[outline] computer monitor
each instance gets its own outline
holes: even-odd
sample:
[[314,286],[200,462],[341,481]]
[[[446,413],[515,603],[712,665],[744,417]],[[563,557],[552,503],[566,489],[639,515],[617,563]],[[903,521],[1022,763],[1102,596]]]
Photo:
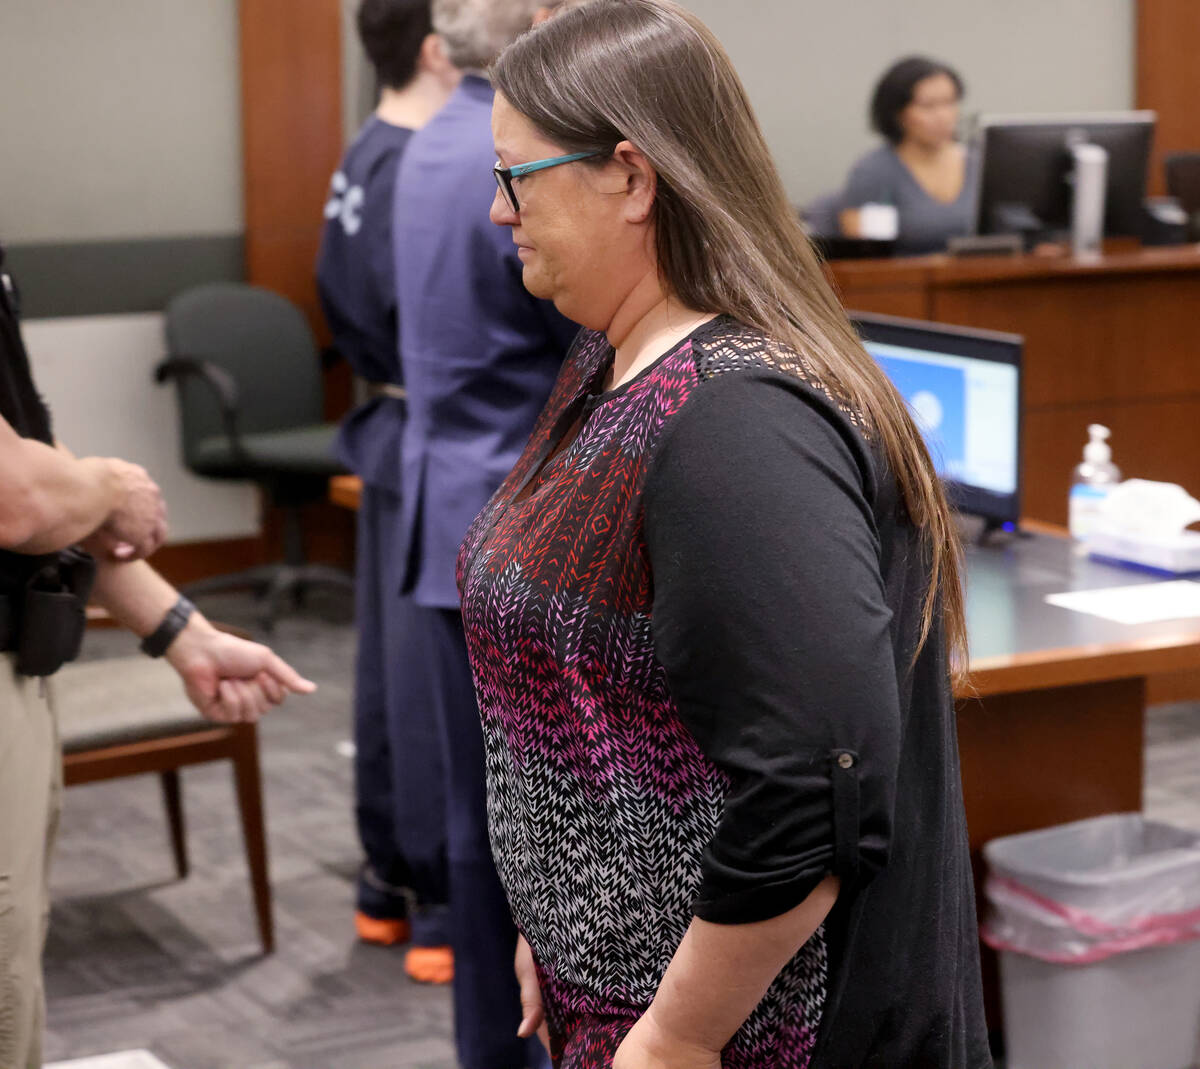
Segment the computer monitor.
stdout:
[[1015,526],[1020,516],[1021,486],[1021,372],[1023,340],[1019,335],[949,326],[887,316],[852,313],[853,323],[870,355],[881,365],[910,406],[952,504],[961,511],[984,517],[989,527]]
[[1047,238],[1071,229],[1073,146],[1081,142],[1103,147],[1108,153],[1104,231],[1109,236],[1141,235],[1147,168],[1156,119],[1154,111],[1126,112],[1032,116],[983,116],[979,121],[974,140],[979,162],[974,215],[974,233],[983,234],[1023,232],[1034,238]]

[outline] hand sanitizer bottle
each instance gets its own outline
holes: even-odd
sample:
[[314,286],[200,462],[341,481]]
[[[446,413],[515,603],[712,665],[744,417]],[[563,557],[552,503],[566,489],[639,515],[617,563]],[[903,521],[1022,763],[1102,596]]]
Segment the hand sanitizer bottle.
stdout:
[[1075,467],[1069,497],[1069,528],[1072,539],[1083,540],[1093,527],[1103,502],[1109,493],[1121,480],[1121,472],[1111,460],[1111,448],[1107,441],[1111,431],[1101,424],[1092,424],[1087,427],[1090,439],[1083,451],[1083,462]]

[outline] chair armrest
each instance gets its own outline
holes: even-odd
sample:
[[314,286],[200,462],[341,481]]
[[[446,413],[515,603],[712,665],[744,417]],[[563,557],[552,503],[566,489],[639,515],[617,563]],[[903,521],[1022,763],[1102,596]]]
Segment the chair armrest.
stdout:
[[239,461],[249,464],[238,427],[239,393],[236,380],[226,369],[208,359],[183,356],[171,356],[159,363],[155,368],[154,375],[156,383],[162,384],[172,379],[198,378],[212,393],[220,409],[223,428],[233,454]]

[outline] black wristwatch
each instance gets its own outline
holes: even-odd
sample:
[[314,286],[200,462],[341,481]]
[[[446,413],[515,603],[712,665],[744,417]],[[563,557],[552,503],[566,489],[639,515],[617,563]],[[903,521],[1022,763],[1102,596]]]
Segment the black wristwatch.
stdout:
[[142,640],[139,647],[142,652],[151,657],[162,657],[173,641],[184,628],[195,609],[194,605],[185,595],[180,595],[177,601],[166,614],[156,630]]

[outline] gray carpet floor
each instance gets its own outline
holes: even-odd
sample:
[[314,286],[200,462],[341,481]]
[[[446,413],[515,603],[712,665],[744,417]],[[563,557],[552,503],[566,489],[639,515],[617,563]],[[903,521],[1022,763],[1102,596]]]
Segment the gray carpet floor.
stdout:
[[[196,766],[182,771],[192,875],[175,880],[159,786],[152,776],[74,787],[67,794],[53,868],[51,925],[45,960],[48,1001],[47,1061],[134,1048],[149,1049],[172,1069],[447,1069],[455,1065],[449,990],[413,984],[402,974],[402,949],[362,946],[352,933],[353,881],[359,856],[351,809],[352,761],[337,750],[349,734],[354,634],[345,602],[314,600],[310,611],[281,619],[271,645],[321,686],[318,694],[278,709],[259,726],[278,950],[268,958],[260,953],[229,765]],[[209,616],[252,628],[252,602],[230,596],[203,602]],[[134,654],[133,640],[120,632],[91,632],[85,657]]]
[[[265,959],[259,951],[230,775],[225,766],[202,766],[183,771],[192,873],[186,881],[175,880],[158,783],[149,776],[70,789],[55,856],[51,926],[46,955],[49,1061],[137,1048],[148,1049],[172,1069],[450,1069],[454,1064],[449,992],[410,983],[401,970],[402,950],[361,946],[352,930],[353,879],[359,857],[351,812],[352,766],[337,745],[348,737],[354,636],[345,603],[315,600],[307,611],[281,620],[272,645],[321,686],[318,694],[274,712],[260,726],[278,950]],[[1174,705],[1155,708],[1149,717],[1146,802],[1149,814],[1200,830],[1200,705]],[[205,601],[208,615],[248,627],[254,624],[250,600],[230,597]],[[92,632],[85,657],[123,656],[135,652],[131,638],[116,632]]]

